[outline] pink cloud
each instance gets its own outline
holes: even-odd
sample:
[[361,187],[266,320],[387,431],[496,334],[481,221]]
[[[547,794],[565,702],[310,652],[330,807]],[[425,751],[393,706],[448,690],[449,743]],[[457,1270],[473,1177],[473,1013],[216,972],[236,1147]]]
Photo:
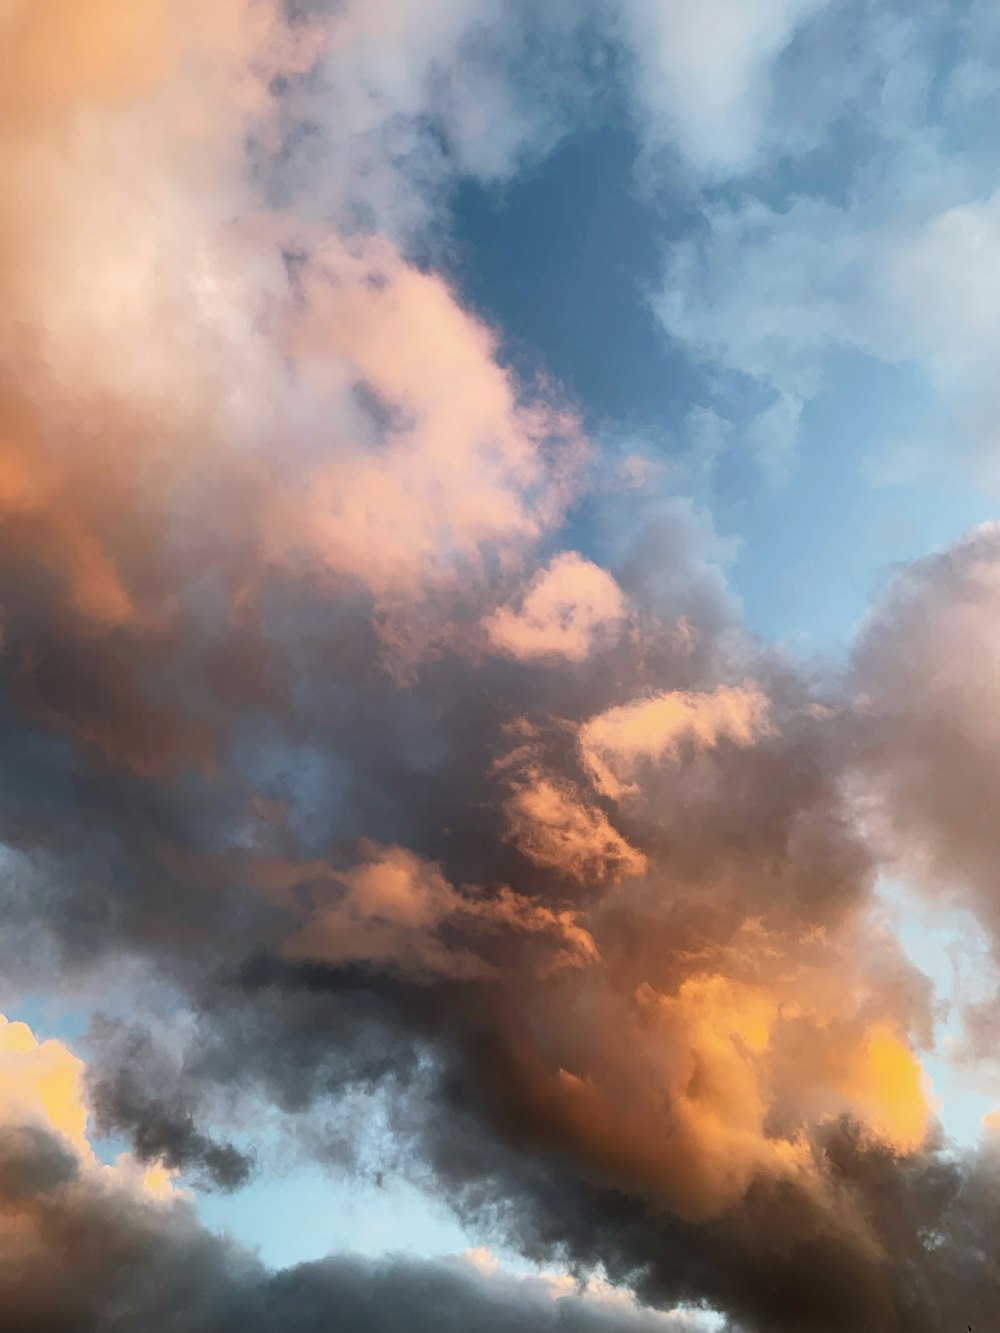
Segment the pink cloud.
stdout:
[[559,553],[528,585],[517,609],[511,606],[502,607],[483,622],[492,644],[499,650],[519,659],[561,658],[574,662],[584,661],[601,637],[609,637],[619,630],[626,613],[625,599],[614,578],[606,571],[573,551]]
[[[352,962],[389,966],[415,976],[475,977],[493,974],[496,969],[487,956],[489,939],[499,934],[542,937],[550,942],[544,952],[543,971],[593,962],[599,957],[593,940],[573,911],[556,909],[529,899],[505,886],[490,894],[469,888],[459,891],[448,882],[438,866],[399,846],[384,847],[369,846],[368,859],[345,871],[335,871],[325,863],[272,864],[260,880],[262,890],[286,905],[295,891],[302,923],[283,941],[285,955],[333,964]],[[441,932],[447,926],[463,926],[466,943],[458,947]],[[302,898],[309,900],[303,912]]]
[[531,767],[513,783],[505,807],[510,838],[522,853],[538,865],[554,869],[581,881],[593,878],[615,880],[643,873],[647,864],[645,855],[633,846],[613,827],[604,811],[584,800],[572,784],[539,768]]
[[689,743],[700,749],[712,749],[724,738],[746,747],[770,732],[767,698],[749,683],[740,687],[721,686],[711,692],[667,691],[606,710],[584,723],[579,732],[579,750],[584,764],[598,790],[615,800],[636,790],[635,778],[642,764],[677,760],[682,744]]
[[[275,551],[309,556],[335,573],[359,579],[369,588],[382,615],[405,618],[414,601],[448,590],[473,590],[485,577],[487,551],[503,568],[515,569],[535,542],[559,521],[588,450],[576,419],[540,393],[527,401],[497,360],[494,334],[460,307],[444,280],[410,266],[388,241],[372,239],[357,244],[319,237],[301,279],[306,306],[289,327],[289,340],[302,384],[320,405],[327,401],[335,411],[325,421],[318,411],[307,428],[316,435],[314,446],[299,449],[301,479],[287,477],[287,489],[276,497],[268,537]],[[344,402],[360,390],[376,406],[377,423],[363,422]]]

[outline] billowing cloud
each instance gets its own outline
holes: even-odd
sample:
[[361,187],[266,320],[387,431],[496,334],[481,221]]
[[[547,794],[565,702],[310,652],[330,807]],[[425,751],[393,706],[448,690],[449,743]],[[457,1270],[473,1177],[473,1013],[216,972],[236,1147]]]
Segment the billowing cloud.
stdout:
[[[305,921],[282,946],[286,956],[334,965],[349,962],[394,969],[420,977],[485,977],[497,971],[472,938],[481,933],[485,946],[496,932],[544,933],[553,937],[558,948],[550,964],[593,962],[597,955],[593,940],[570,911],[555,911],[501,887],[488,897],[473,888],[460,893],[445,880],[440,869],[402,848],[370,848],[368,861],[337,874],[325,865],[267,867],[262,873],[269,892],[294,890],[304,903]],[[466,935],[464,948],[448,942],[449,929]]]
[[296,284],[309,313],[293,317],[290,335],[297,362],[321,400],[342,413],[344,395],[355,392],[371,420],[355,441],[333,438],[327,459],[320,453],[306,469],[303,488],[290,487],[286,514],[275,513],[268,540],[283,532],[294,553],[320,560],[334,572],[361,579],[388,614],[435,588],[482,577],[486,553],[508,564],[553,526],[570,495],[569,483],[587,448],[574,418],[541,400],[519,401],[515,384],[497,363],[495,337],[461,308],[440,278],[420,272],[388,244],[368,240],[358,253],[330,238],[311,251]]
[[[5,1248],[0,1299],[12,1329],[311,1328],[332,1310],[350,1328],[688,1328],[676,1306],[713,1307],[750,1332],[932,1329],[958,1308],[975,1324],[995,1303],[995,1161],[945,1156],[920,1058],[931,1042],[930,990],[871,912],[875,869],[908,841],[938,879],[962,884],[989,919],[990,789],[992,531],[904,576],[862,637],[850,693],[816,681],[742,630],[682,503],[664,502],[643,469],[627,494],[588,496],[594,529],[615,525],[600,565],[589,558],[575,512],[596,446],[555,386],[520,375],[508,347],[435,267],[443,202],[458,176],[501,177],[558,133],[569,75],[523,98],[524,71],[579,25],[563,5],[535,24],[529,6],[476,3],[92,5],[52,3],[9,6],[1,21],[15,71],[1,94],[0,162],[11,203],[0,222],[0,714],[0,826],[4,903],[43,990],[121,965],[134,1022],[94,1018],[87,1083],[96,1124],[131,1139],[131,1154],[104,1169],[89,1146],[82,1066],[74,1054],[11,1023],[0,1030],[0,1182]],[[235,1131],[256,1113],[319,1155],[317,1125],[359,1094],[382,1097],[394,1169],[409,1170],[470,1222],[531,1258],[633,1289],[660,1313],[449,1266],[339,1258],[277,1274],[204,1228],[178,1186],[236,1188],[270,1163]],[[645,85],[694,162],[749,164],[779,60],[811,5],[626,10]],[[780,319],[758,319],[725,364],[763,377],[778,347],[777,407],[761,429],[789,433],[817,379]],[[841,310],[801,297],[813,251],[792,245],[774,300],[816,321],[809,348],[834,337]],[[732,336],[680,282],[673,312],[694,347],[714,347]],[[718,206],[709,231],[745,248],[753,217]],[[857,815],[862,780],[883,823],[878,836]],[[990,222],[977,214],[951,220],[961,239]],[[906,262],[936,264],[936,232]]]
[[85,1137],[87,1111],[82,1099],[82,1062],[56,1041],[37,1042],[27,1025],[4,1021],[0,1027],[0,1286],[6,1326],[14,1333],[89,1328],[109,1333],[138,1321],[150,1331],[183,1325],[209,1333],[232,1327],[310,1329],[333,1308],[356,1329],[373,1331],[426,1320],[426,1327],[507,1329],[513,1323],[585,1333],[626,1329],[641,1333],[696,1333],[696,1321],[644,1312],[629,1298],[612,1299],[602,1290],[579,1291],[570,1280],[512,1277],[481,1261],[422,1264],[400,1259],[375,1263],[345,1258],[272,1273],[250,1254],[202,1229],[188,1200],[172,1190],[163,1171],[138,1171],[123,1157],[115,1167],[99,1165]]
[[596,787],[607,796],[618,798],[636,790],[634,779],[642,764],[676,760],[685,742],[698,749],[712,749],[724,738],[744,747],[769,730],[767,699],[754,686],[732,687],[719,686],[715,691],[698,694],[680,691],[667,692],[614,707],[587,720],[580,730],[579,743],[582,760]]
[[535,576],[525,591],[518,608],[503,606],[486,619],[485,628],[494,647],[516,658],[563,658],[569,661],[580,661],[588,656],[597,642],[619,631],[626,612],[625,602],[620,589],[609,573],[574,552],[562,552]]
[[6,1141],[12,1170],[23,1148],[29,1156],[37,1151],[47,1158],[55,1173],[54,1184],[83,1173],[90,1181],[113,1190],[155,1198],[172,1197],[171,1171],[163,1162],[155,1158],[144,1168],[125,1154],[120,1156],[113,1167],[100,1164],[89,1139],[89,1112],[84,1093],[84,1062],[55,1038],[39,1041],[27,1024],[0,1016],[0,1134]]
[[581,880],[612,878],[644,873],[647,865],[645,856],[635,848],[614,828],[605,812],[594,804],[589,804],[581,793],[558,776],[529,765],[513,779],[505,807],[512,839],[522,853],[537,864]]
[[995,933],[1000,926],[995,904],[994,868],[998,851],[994,772],[1000,759],[1000,736],[996,723],[997,663],[996,607],[1000,604],[1000,530],[992,523],[972,531],[951,549],[928,558],[899,573],[865,625],[856,653],[856,682],[861,695],[860,735],[863,747],[864,807],[896,861],[933,891],[949,896],[964,895]]
[[1,1114],[5,1123],[36,1123],[60,1135],[78,1152],[90,1152],[86,1134],[86,1111],[82,1098],[82,1063],[61,1043],[51,1040],[39,1044],[28,1025],[3,1018],[0,1022],[0,1045],[3,1061]]

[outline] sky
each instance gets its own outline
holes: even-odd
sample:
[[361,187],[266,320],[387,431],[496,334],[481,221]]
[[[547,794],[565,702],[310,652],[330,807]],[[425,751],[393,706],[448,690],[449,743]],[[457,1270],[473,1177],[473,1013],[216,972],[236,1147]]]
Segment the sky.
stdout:
[[995,364],[1000,348],[1000,12],[979,0],[212,0],[9,0],[0,7],[0,183],[0,1299],[10,1333],[240,1332],[461,1333],[924,1333],[994,1326],[1000,1306],[1000,895],[1000,462]]

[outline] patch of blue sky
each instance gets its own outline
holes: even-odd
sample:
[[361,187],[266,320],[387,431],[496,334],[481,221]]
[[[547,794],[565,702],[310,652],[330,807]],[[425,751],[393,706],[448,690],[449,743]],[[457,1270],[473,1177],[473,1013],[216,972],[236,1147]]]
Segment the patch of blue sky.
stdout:
[[[767,639],[781,641],[807,656],[833,657],[848,649],[857,626],[899,565],[950,543],[972,525],[992,518],[996,506],[961,467],[910,472],[905,465],[907,441],[921,435],[935,399],[925,376],[912,365],[889,365],[847,350],[832,358],[824,388],[804,406],[795,457],[786,477],[776,485],[763,482],[748,450],[731,452],[719,459],[714,514],[720,532],[738,537],[737,555],[728,573],[750,627]],[[900,459],[895,471],[890,463],[893,451]]]
[[203,1220],[214,1229],[228,1233],[257,1250],[264,1261],[275,1268],[321,1258],[333,1252],[350,1252],[373,1256],[389,1253],[434,1258],[458,1254],[485,1242],[468,1231],[443,1202],[405,1180],[386,1176],[382,1183],[324,1172],[317,1167],[304,1165],[285,1173],[265,1175],[234,1195],[206,1194],[199,1197],[198,1210]]
[[[805,404],[791,453],[777,483],[768,473],[765,438],[751,442],[741,434],[739,376],[714,377],[658,327],[648,296],[661,275],[664,247],[698,223],[681,197],[673,214],[662,197],[654,206],[633,187],[635,142],[622,127],[607,127],[569,141],[529,176],[497,191],[470,184],[459,191],[454,214],[453,271],[465,296],[501,328],[515,359],[544,367],[569,388],[601,433],[677,465],[678,491],[690,490],[711,509],[720,536],[734,539],[738,553],[729,575],[752,630],[813,654],[840,652],[896,564],[941,545],[991,515],[991,504],[962,468],[907,471],[907,446],[921,443],[936,405],[927,377],[914,364],[891,364],[850,349],[825,353],[821,389]],[[712,414],[715,399],[721,436],[714,458],[701,458],[691,410]],[[586,550],[594,536],[578,518],[560,537]],[[744,380],[745,416],[762,407],[761,389]]]
[[457,190],[451,214],[452,241],[448,259],[451,275],[463,297],[501,331],[507,357],[530,372],[541,369],[565,388],[595,426],[613,422],[617,429],[665,434],[681,419],[700,384],[700,374],[683,353],[668,346],[647,297],[660,281],[663,243],[697,221],[682,197],[655,206],[640,196],[633,177],[637,144],[626,126],[609,124],[569,138],[532,172],[498,188],[467,181]]
[[899,883],[886,880],[879,885],[879,900],[889,915],[892,929],[907,955],[932,983],[938,1013],[934,1028],[934,1051],[922,1055],[922,1064],[932,1084],[937,1103],[936,1113],[948,1137],[961,1146],[974,1144],[983,1134],[982,1117],[1000,1108],[1000,1085],[997,1067],[963,1057],[962,1006],[992,994],[998,981],[987,938],[972,914],[958,906],[933,903]]
[[90,1024],[90,1012],[78,1006],[80,1001],[54,993],[42,994],[28,992],[6,997],[0,1009],[9,1020],[26,1023],[39,1040],[53,1038],[74,1048],[78,1047]]

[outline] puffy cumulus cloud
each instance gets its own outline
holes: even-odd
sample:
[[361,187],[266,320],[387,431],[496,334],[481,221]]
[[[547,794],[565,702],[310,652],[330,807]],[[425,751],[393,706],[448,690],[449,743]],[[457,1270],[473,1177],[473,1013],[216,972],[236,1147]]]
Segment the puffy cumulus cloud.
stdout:
[[615,799],[639,789],[633,780],[644,762],[676,761],[685,742],[699,749],[713,749],[723,738],[745,747],[769,730],[767,698],[750,685],[742,687],[721,687],[702,694],[674,690],[614,707],[587,720],[580,729],[578,741],[584,765],[598,790]]
[[600,639],[619,631],[626,612],[623,595],[613,576],[575,552],[562,552],[537,573],[523,593],[519,607],[502,606],[485,621],[484,626],[493,646],[517,658],[563,658],[572,662],[584,660]]
[[994,885],[997,816],[994,775],[1000,756],[1000,739],[996,727],[996,610],[1000,597],[1000,529],[991,524],[975,529],[953,547],[901,570],[864,626],[855,656],[856,685],[861,693],[859,730],[864,785],[858,794],[890,854],[930,890],[950,896],[964,895],[995,934],[999,926]]
[[292,336],[297,366],[321,399],[330,390],[355,389],[374,420],[367,439],[332,441],[331,459],[318,458],[300,491],[289,494],[287,519],[276,518],[275,529],[288,531],[288,541],[336,571],[363,579],[381,606],[396,607],[443,583],[479,576],[485,548],[508,563],[518,548],[536,541],[557,519],[570,493],[568,485],[587,449],[574,418],[539,399],[519,401],[516,385],[497,363],[494,335],[461,309],[442,280],[408,265],[390,244],[369,240],[355,252],[333,239],[319,245],[297,279],[309,313],[295,320]]
[[494,763],[494,772],[501,781],[501,801],[506,837],[529,862],[581,884],[615,882],[630,875],[644,874],[648,859],[629,843],[612,821],[612,813],[592,800],[582,787],[554,761],[543,728],[522,717],[502,730],[509,747]]
[[[559,515],[584,449],[576,422],[544,392],[526,393],[497,365],[494,336],[461,309],[441,279],[414,267],[388,236],[346,235],[273,207],[274,173],[299,128],[292,105],[326,58],[363,70],[364,25],[353,10],[289,12],[274,4],[229,0],[209,13],[199,6],[104,6],[83,33],[60,8],[13,6],[4,19],[19,66],[0,148],[13,202],[0,233],[6,377],[0,389],[0,490],[5,552],[0,579],[10,677],[24,709],[137,772],[211,762],[219,724],[234,696],[262,701],[277,683],[267,645],[249,651],[259,591],[275,563],[360,584],[376,602],[376,623],[400,674],[446,632],[441,614],[411,602],[463,578],[487,582],[494,560],[510,568]],[[155,676],[187,654],[197,660],[186,699],[164,708]]]
[[83,1064],[61,1043],[51,1040],[39,1043],[27,1024],[10,1021],[4,1016],[0,1022],[0,1051],[3,1061],[1,1113],[5,1124],[21,1122],[37,1123],[57,1133],[78,1152],[89,1152],[86,1130],[87,1114],[82,1098],[82,1080]]
[[[907,1156],[922,1149],[930,1124],[929,1094],[909,1042],[910,1000],[889,944],[881,961],[885,977],[866,975],[872,947],[860,930],[838,937],[790,938],[750,923],[740,928],[726,948],[688,949],[682,963],[652,971],[652,950],[631,944],[645,961],[610,955],[604,974],[582,984],[565,977],[558,1003],[587,1017],[580,1025],[562,1023],[551,999],[532,997],[534,1037],[517,1040],[520,1087],[506,1092],[537,1144],[559,1143],[580,1156],[593,1180],[667,1204],[676,1216],[703,1221],[740,1209],[755,1178],[787,1182],[846,1216],[851,1201],[839,1199],[824,1171],[820,1144],[829,1127],[846,1115],[872,1143]],[[851,950],[860,950],[864,963],[852,967]],[[608,929],[596,934],[610,954]],[[854,1223],[863,1232],[862,1209]]]
[[32,1174],[32,1160],[37,1153],[44,1188],[77,1179],[82,1174],[97,1187],[154,1198],[169,1198],[175,1195],[170,1168],[154,1158],[145,1166],[123,1153],[114,1166],[105,1166],[98,1161],[89,1138],[89,1111],[84,1088],[85,1063],[62,1043],[51,1038],[40,1042],[27,1024],[0,1016],[0,1136],[4,1141],[4,1159],[10,1175],[4,1175],[5,1187],[15,1180],[27,1184]]
[[705,1325],[697,1315],[679,1310],[660,1312],[639,1309],[633,1292],[614,1287],[601,1277],[592,1275],[583,1280],[568,1273],[542,1272],[538,1276],[522,1277],[512,1280],[503,1273],[500,1262],[487,1246],[466,1251],[460,1258],[463,1262],[484,1276],[504,1279],[513,1288],[548,1296],[552,1301],[562,1301],[568,1298],[585,1298],[595,1312],[599,1310],[623,1329],[638,1327],[662,1328],[663,1332],[694,1333]]
[[[208,438],[246,450],[277,417],[286,437],[309,399],[290,400],[279,328],[281,302],[295,304],[312,283],[318,304],[302,319],[298,337],[310,344],[326,323],[326,386],[350,392],[362,380],[399,420],[414,415],[416,430],[430,411],[440,450],[495,447],[509,457],[514,405],[486,333],[453,306],[439,280],[407,268],[389,241],[373,242],[361,257],[320,233],[304,257],[300,223],[283,229],[279,213],[256,225],[265,198],[253,188],[242,151],[245,136],[255,136],[262,175],[295,129],[281,87],[300,84],[329,58],[376,85],[363,98],[378,106],[378,60],[367,48],[358,7],[294,16],[263,0],[228,0],[208,13],[197,6],[125,6],[109,2],[83,23],[73,6],[14,6],[5,20],[20,73],[4,94],[13,103],[1,150],[15,203],[4,220],[4,331],[18,370],[9,383],[8,492],[16,514],[84,491],[78,510],[101,505],[121,523],[125,501],[148,500],[141,482],[176,486],[203,457]],[[373,30],[387,45],[398,75],[398,45],[416,26],[416,11],[390,5]],[[54,440],[66,410],[92,425],[93,448],[68,451]],[[482,17],[471,5],[466,13],[450,7],[441,53],[427,56],[429,69]],[[89,534],[84,515],[74,512],[61,519],[84,556]],[[433,91],[429,72],[417,81],[410,117],[423,116]],[[298,286],[290,291],[287,265],[313,257]],[[107,593],[108,615],[121,618],[128,603]],[[400,337],[407,318],[435,336]],[[343,436],[359,428],[348,412],[338,423]],[[114,509],[119,470],[130,489]],[[39,417],[36,404],[46,388],[52,411]],[[464,391],[444,395],[441,374]],[[96,454],[104,462],[96,477],[88,467]],[[133,189],[140,167],[145,189]]]
[[612,824],[606,812],[594,804],[589,804],[577,789],[557,775],[531,765],[517,771],[510,784],[510,793],[505,803],[510,836],[521,852],[535,863],[582,881],[620,878],[645,872],[647,862],[642,852],[631,846]]
[[773,65],[800,25],[823,5],[823,0],[769,0],[751,7],[734,0],[714,0],[699,6],[650,0],[631,0],[618,11],[619,26],[636,65],[632,89],[640,114],[643,133],[655,144],[676,143],[694,167],[708,176],[734,174],[752,165],[766,135],[771,100]]
[[[503,1330],[519,1326],[587,1333],[605,1329],[621,1333],[694,1333],[703,1326],[696,1317],[651,1313],[624,1299],[610,1300],[601,1289],[580,1291],[567,1280],[516,1278],[463,1261],[425,1265],[403,1258],[374,1261],[340,1257],[271,1273],[251,1255],[202,1229],[184,1200],[157,1206],[134,1194],[101,1188],[72,1175],[72,1163],[44,1133],[29,1141],[4,1132],[5,1165],[17,1162],[19,1177],[3,1171],[5,1261],[0,1270],[5,1318],[12,1332],[90,1328],[104,1332],[139,1325],[153,1333],[182,1325],[201,1333],[237,1328],[312,1330],[335,1309],[338,1318],[364,1333],[395,1327]],[[975,1182],[955,1177],[945,1185],[951,1197],[946,1226],[949,1240],[982,1240],[963,1220],[980,1203]],[[961,1307],[975,1320],[990,1308],[966,1286]],[[975,1270],[968,1261],[953,1274],[953,1295]],[[924,1197],[916,1184],[905,1200],[919,1209]]]
[[[540,1258],[557,1239],[583,1264],[600,1255],[615,1280],[635,1283],[647,1298],[666,1303],[699,1295],[750,1328],[838,1328],[852,1320],[879,1318],[888,1327],[933,1327],[948,1285],[918,1237],[930,1214],[949,1230],[954,1186],[932,1151],[928,1094],[905,1032],[913,1009],[904,967],[889,953],[876,960],[864,929],[805,942],[749,928],[728,948],[705,955],[705,934],[697,933],[683,962],[664,956],[662,943],[629,940],[614,954],[614,933],[598,930],[607,970],[578,989],[567,974],[558,997],[511,997],[505,1047],[466,1053],[459,1072],[465,1134],[452,1123],[425,1131],[423,1143],[474,1219],[482,1218],[481,1176],[497,1181],[490,1198],[491,1217],[498,1191],[507,1194],[508,1238]],[[913,1191],[908,1219],[874,1195],[892,1181],[891,1191]],[[503,1150],[481,1137],[479,1116],[499,1117],[506,1141]],[[967,1298],[974,1310],[990,1300],[986,1275]],[[758,1265],[763,1257],[771,1279],[762,1292]],[[672,912],[674,947],[684,919]],[[655,934],[647,912],[645,935]]]

